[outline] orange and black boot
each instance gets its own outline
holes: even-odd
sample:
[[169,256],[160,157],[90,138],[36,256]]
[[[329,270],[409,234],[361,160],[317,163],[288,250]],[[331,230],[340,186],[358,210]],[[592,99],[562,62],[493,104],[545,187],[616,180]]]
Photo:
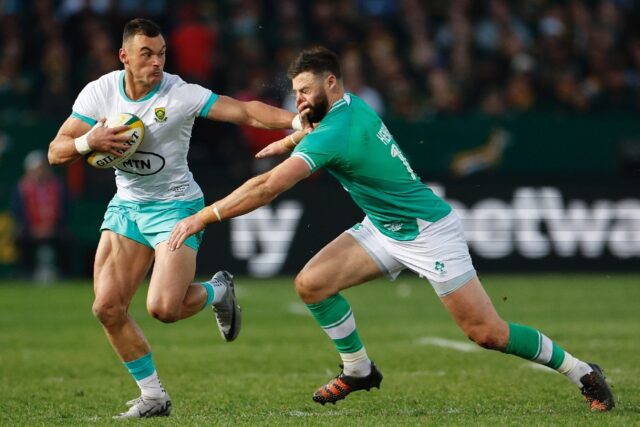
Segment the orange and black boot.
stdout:
[[612,410],[615,406],[614,398],[610,388],[606,381],[602,368],[598,364],[589,363],[593,371],[580,378],[580,381],[583,385],[581,391],[588,403],[592,411],[598,411],[602,412]]
[[[344,375],[344,370],[327,384],[321,387],[314,393],[313,398],[314,401],[323,405],[330,403],[334,404],[338,401],[343,399],[352,392],[360,390],[369,390],[374,387],[379,389],[383,376],[377,368],[375,364],[371,363],[371,371],[369,375],[365,377],[356,377]],[[343,369],[343,364],[339,366]]]

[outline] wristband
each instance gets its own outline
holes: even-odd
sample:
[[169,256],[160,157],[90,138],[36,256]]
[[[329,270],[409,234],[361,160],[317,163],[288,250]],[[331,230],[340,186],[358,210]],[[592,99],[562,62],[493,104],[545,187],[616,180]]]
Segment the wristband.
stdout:
[[289,133],[288,138],[292,145],[291,147],[287,146],[285,147],[288,148],[289,148],[293,150],[297,145],[298,144],[293,137],[291,133],[290,135]]
[[92,151],[88,143],[88,134],[91,132],[87,132],[86,134],[79,137],[74,140],[75,148],[80,155],[85,155],[91,152]]
[[292,122],[292,129],[297,130],[303,130],[301,119],[299,114],[296,114],[293,119]]

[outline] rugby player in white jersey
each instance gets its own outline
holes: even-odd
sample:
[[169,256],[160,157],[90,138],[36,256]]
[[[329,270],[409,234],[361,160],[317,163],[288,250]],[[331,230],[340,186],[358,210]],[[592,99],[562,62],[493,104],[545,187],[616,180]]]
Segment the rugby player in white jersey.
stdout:
[[300,116],[256,101],[244,102],[216,94],[198,85],[185,83],[180,77],[164,72],[166,44],[158,26],[147,19],[134,19],[125,24],[119,58],[125,69],[111,72],[88,84],[76,98],[71,116],[62,125],[49,147],[48,157],[52,165],[68,165],[91,151],[109,152],[120,157],[119,150],[126,149],[125,138],[117,134],[127,127],[107,128],[102,125],[106,117],[123,112],[136,114],[145,124],[145,139],[132,158],[115,168],[117,191],[105,214],[95,260],[93,313],[102,324],[108,339],[141,390],[141,396],[127,403],[130,408],[115,418],[135,418],[170,415],[172,402],[159,380],[147,340],[127,310],[133,296],[155,260],[147,296],[147,310],[153,317],[168,323],[189,317],[209,306],[213,307],[220,332],[226,341],[233,341],[239,333],[241,314],[236,299],[231,275],[223,271],[217,273],[206,283],[191,283],[195,275],[196,255],[202,235],[192,236],[180,250],[168,251],[167,242],[174,224],[204,208],[203,194],[188,168],[187,155],[194,119],[198,117],[263,128],[300,128]]

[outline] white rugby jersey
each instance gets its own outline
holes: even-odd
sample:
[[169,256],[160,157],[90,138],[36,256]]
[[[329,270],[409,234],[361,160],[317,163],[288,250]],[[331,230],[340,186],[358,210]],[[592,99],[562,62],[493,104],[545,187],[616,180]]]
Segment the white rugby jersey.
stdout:
[[86,85],[77,98],[73,106],[72,117],[80,119],[93,126],[99,119],[120,113],[130,113],[136,115],[143,121],[145,128],[145,136],[136,153],[128,160],[115,168],[117,195],[124,200],[139,201],[193,200],[204,196],[188,167],[187,158],[193,124],[197,116],[205,117],[219,96],[215,93],[196,84],[188,84],[178,76],[164,72],[161,82],[148,94],[137,101],[129,99],[124,90],[124,69],[109,73]]

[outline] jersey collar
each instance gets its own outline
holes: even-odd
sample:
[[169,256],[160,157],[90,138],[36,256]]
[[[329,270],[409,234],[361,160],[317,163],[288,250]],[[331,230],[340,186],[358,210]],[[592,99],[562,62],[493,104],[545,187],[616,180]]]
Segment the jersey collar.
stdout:
[[343,105],[350,105],[351,101],[351,97],[349,93],[345,93],[342,98],[341,98],[335,102],[334,103],[330,109],[329,112]]
[[131,102],[137,103],[146,101],[155,95],[159,89],[162,83],[162,80],[148,93],[145,96],[138,100],[133,100],[128,97],[124,89],[125,80],[124,82],[125,75],[125,71],[123,70],[120,75],[119,80],[119,90],[120,94],[126,101]]

